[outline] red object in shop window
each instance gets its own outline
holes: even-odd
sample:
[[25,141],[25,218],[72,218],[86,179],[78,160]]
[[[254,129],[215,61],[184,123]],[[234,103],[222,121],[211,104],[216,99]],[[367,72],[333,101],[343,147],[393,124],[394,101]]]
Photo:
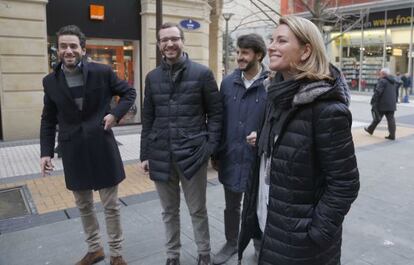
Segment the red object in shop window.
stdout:
[[367,83],[366,80],[361,80],[361,88],[365,88],[364,89],[367,87]]
[[351,83],[351,87],[354,88],[356,88],[358,84],[356,79],[352,79]]

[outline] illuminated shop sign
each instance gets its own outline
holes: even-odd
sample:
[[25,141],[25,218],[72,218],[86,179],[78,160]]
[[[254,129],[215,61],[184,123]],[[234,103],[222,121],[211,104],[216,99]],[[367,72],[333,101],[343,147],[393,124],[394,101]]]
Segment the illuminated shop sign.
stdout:
[[[405,8],[407,9],[391,10],[387,11],[387,18],[385,21],[385,11],[380,12],[376,12],[368,14],[368,18],[363,19],[365,20],[364,27],[365,29],[370,28],[383,28],[387,23],[387,27],[391,27],[410,26],[411,20],[412,19],[411,14],[411,8]],[[344,25],[344,28],[350,27],[349,26],[354,23],[350,21],[349,25]],[[359,29],[361,25],[357,25],[353,28]]]
[[90,5],[90,19],[93,20],[99,20],[103,21],[104,19],[105,14],[105,10],[104,6],[100,5]]

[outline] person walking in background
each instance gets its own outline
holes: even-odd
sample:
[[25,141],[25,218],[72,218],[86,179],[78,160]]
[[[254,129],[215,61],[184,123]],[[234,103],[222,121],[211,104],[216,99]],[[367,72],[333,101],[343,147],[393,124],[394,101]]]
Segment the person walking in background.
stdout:
[[255,135],[260,125],[260,118],[264,113],[266,97],[266,92],[262,83],[268,74],[266,67],[261,63],[266,54],[266,46],[262,37],[257,34],[241,35],[237,40],[237,57],[238,69],[224,79],[221,84],[220,92],[222,96],[224,107],[223,128],[223,132],[219,151],[213,157],[211,162],[213,166],[218,172],[219,180],[224,185],[225,202],[224,219],[226,243],[214,257],[213,264],[222,264],[229,260],[237,251],[237,244],[239,232],[240,220],[240,212],[242,196],[245,190],[250,173],[250,169],[256,156],[256,150],[246,142],[246,137]]
[[163,56],[162,64],[146,75],[141,140],[140,166],[150,177],[155,183],[163,211],[162,214],[166,232],[167,265],[179,265],[180,247],[180,182],[192,221],[195,240],[198,251],[198,265],[206,265],[211,264],[211,253],[207,210],[206,204],[207,166],[210,157],[219,145],[222,123],[222,103],[215,79],[210,69],[191,60],[187,53],[183,52],[184,46],[184,33],[178,25],[171,23],[164,23],[158,33],[158,47]]
[[329,62],[322,36],[317,27],[307,19],[294,16],[286,16],[279,19],[279,24],[273,32],[271,43],[268,48],[270,70],[278,72],[267,87],[267,99],[265,119],[257,140],[259,157],[253,170],[253,174],[243,204],[242,223],[239,240],[239,261],[241,261],[243,252],[250,239],[263,233],[258,265],[276,264],[281,265],[336,265],[340,263],[343,221],[359,191],[359,176],[351,130],[352,117],[348,107],[349,101],[347,85],[341,72]]
[[[395,80],[396,82],[396,87],[395,85],[396,91],[396,99],[397,103],[400,102],[402,102],[403,95],[402,90],[400,94],[400,86],[402,89],[402,83],[403,85],[402,78],[400,72],[396,72]],[[399,93],[401,96],[401,100],[399,100]]]
[[402,83],[401,90],[401,97],[400,102],[405,103],[409,103],[409,91],[411,87],[411,80],[408,73],[405,73],[401,78]]
[[389,135],[384,138],[391,140],[395,140],[396,128],[396,124],[394,116],[394,112],[396,111],[396,96],[395,89],[398,84],[395,79],[390,73],[389,68],[382,68],[379,73],[379,78],[376,86],[371,100],[372,112],[373,120],[369,126],[364,128],[365,131],[371,135],[373,134],[377,126],[381,121],[385,114],[387,120],[388,126]]
[[[110,265],[125,265],[126,263],[121,255],[121,244],[123,240],[120,217],[120,206],[118,200],[118,185],[125,177],[123,165],[117,145],[111,128],[123,117],[134,103],[136,96],[135,89],[129,86],[126,82],[119,79],[109,66],[88,62],[84,59],[86,40],[85,36],[77,26],[69,25],[61,28],[57,33],[58,56],[61,62],[55,66],[54,71],[43,78],[44,96],[44,105],[41,120],[40,137],[41,159],[41,171],[43,176],[50,173],[53,169],[52,159],[54,155],[54,147],[56,131],[56,125],[59,125],[58,143],[61,151],[66,187],[73,192],[80,214],[88,248],[87,253],[76,265],[88,265],[96,263],[106,258],[100,241],[99,228],[93,200],[92,190],[98,190],[104,209],[110,252]],[[113,95],[120,95],[120,101],[116,108],[111,111],[109,104]]]

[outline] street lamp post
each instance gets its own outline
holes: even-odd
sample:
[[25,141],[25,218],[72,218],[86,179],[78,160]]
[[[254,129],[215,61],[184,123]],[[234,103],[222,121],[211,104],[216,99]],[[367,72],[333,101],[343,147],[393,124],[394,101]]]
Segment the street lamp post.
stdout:
[[225,75],[227,75],[229,66],[228,65],[228,55],[229,51],[228,42],[228,22],[230,19],[234,14],[232,13],[222,13],[224,20],[225,18],[226,26],[225,37],[224,41],[225,49],[225,67],[224,71]]
[[326,51],[328,52],[328,43],[331,31],[332,31],[333,27],[334,26],[328,25],[324,25],[323,27],[322,25],[322,29],[324,34],[324,39]]
[[[163,11],[162,10],[162,0],[156,0],[156,39],[158,39],[158,37],[157,36],[162,24]],[[160,65],[161,61],[161,55],[158,49],[158,47],[156,47],[156,64],[157,66]]]

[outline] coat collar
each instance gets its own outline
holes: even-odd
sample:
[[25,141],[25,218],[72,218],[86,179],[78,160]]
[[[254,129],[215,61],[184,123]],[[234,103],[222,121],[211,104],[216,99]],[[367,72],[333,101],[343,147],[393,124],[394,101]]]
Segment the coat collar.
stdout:
[[[89,64],[86,58],[83,58],[81,62],[81,69],[83,76],[84,86],[85,86],[89,70]],[[55,65],[53,69],[56,76],[60,75],[59,74],[59,72],[63,72],[62,69],[62,62],[59,62],[59,63]]]
[[[259,86],[263,83],[262,82],[258,83],[257,81],[266,79],[269,74],[269,71],[267,67],[262,63],[261,62],[262,69],[261,73],[259,77],[249,88],[249,89],[252,88]],[[243,82],[241,74],[242,74],[241,70],[238,68],[236,69],[235,69],[233,73],[234,77],[234,83],[240,85],[244,87],[244,82]]]

